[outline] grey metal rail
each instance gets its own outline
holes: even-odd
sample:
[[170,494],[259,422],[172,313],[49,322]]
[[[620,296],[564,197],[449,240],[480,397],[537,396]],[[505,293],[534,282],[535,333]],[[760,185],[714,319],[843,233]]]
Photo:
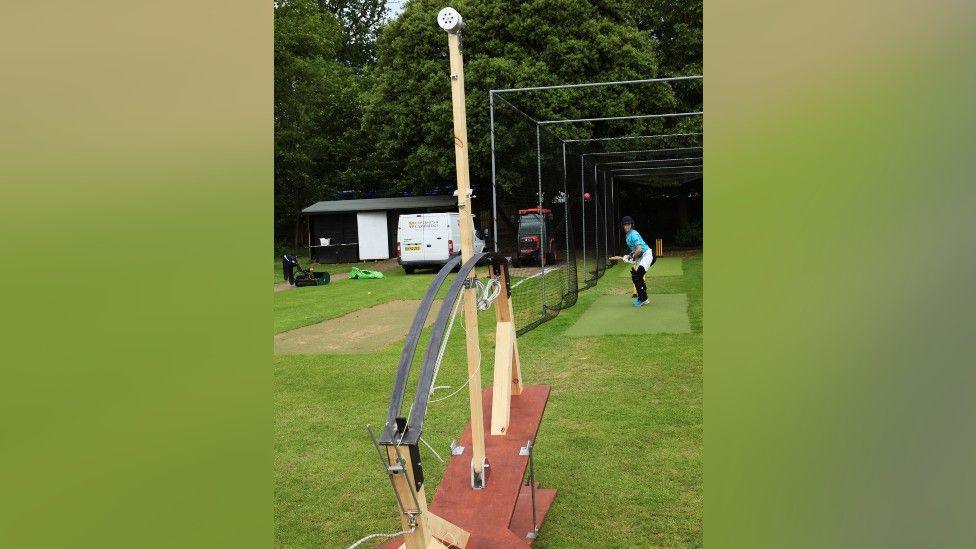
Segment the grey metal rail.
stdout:
[[428,288],[421,302],[410,327],[397,369],[387,416],[387,423],[388,428],[395,425],[395,420],[400,414],[406,384],[423,327],[438,292],[449,274],[461,261],[460,255],[456,255],[449,258],[448,262],[441,268]]
[[[508,281],[508,258],[491,251],[475,255],[462,266],[446,292],[434,323],[422,365],[414,398],[407,419],[400,416],[407,378],[423,326],[429,313],[433,300],[443,284],[449,272],[457,265],[457,261],[444,266],[432,282],[419,309],[416,314],[403,351],[395,380],[388,413],[387,423],[380,438],[380,444],[416,446],[420,438],[429,398],[438,354],[451,313],[452,307],[463,289],[470,273],[479,265],[490,261],[496,276],[502,273],[503,268]],[[510,295],[510,284],[504,290]]]

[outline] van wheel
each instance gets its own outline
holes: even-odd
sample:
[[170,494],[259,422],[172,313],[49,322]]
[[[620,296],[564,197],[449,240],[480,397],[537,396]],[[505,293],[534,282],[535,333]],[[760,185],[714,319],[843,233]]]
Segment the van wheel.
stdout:
[[513,254],[512,258],[511,259],[511,265],[514,267],[518,267],[520,263],[518,254]]
[[403,268],[406,274],[413,274],[415,270],[415,267],[411,266],[403,266]]

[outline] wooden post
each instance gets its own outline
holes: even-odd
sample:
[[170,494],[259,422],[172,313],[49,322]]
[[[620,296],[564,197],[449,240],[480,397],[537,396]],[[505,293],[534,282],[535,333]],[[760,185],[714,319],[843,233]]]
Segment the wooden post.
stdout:
[[[404,535],[404,544],[407,549],[426,549],[431,542],[431,533],[428,523],[428,515],[427,504],[424,486],[416,491],[416,498],[419,505],[419,513],[416,518],[416,528],[412,533]],[[414,488],[408,484],[406,474],[402,473],[393,476],[395,492],[400,502],[409,510],[413,509],[415,505],[412,493]],[[405,446],[400,453],[404,461],[403,467],[405,471],[412,471],[412,462],[408,451]],[[394,466],[397,462],[397,451],[391,446],[386,446],[389,463]],[[407,516],[401,513],[401,524],[403,532],[411,529]]]
[[[432,547],[448,547],[446,543],[441,543],[438,539],[449,542],[451,546],[465,548],[470,536],[469,532],[432,513],[428,509],[424,485],[416,490],[416,504],[419,504],[419,509],[415,509],[413,487],[409,486],[406,474],[398,474],[393,477],[396,494],[402,504],[409,510],[416,510],[420,512],[416,515],[416,528],[410,533],[403,536],[404,543],[402,547],[409,549],[428,549]],[[409,451],[405,448],[400,450],[400,455],[404,460],[403,468],[407,471],[412,471],[412,464]],[[397,450],[391,446],[386,446],[389,464],[394,466],[397,462]],[[401,526],[403,531],[409,531],[411,526],[407,515],[401,514]]]
[[506,291],[507,285],[506,273],[502,270],[499,281],[502,289],[495,303],[496,325],[495,360],[493,378],[491,435],[507,435],[510,419],[511,396],[521,394],[522,384],[517,344],[517,338],[511,301]]
[[[463,61],[460,49],[460,35],[456,32],[449,32],[448,37],[450,63],[456,169],[462,261],[466,263],[473,255],[473,223],[469,174],[468,148],[464,86]],[[472,431],[472,468],[475,488],[483,488],[485,480],[483,469],[485,457],[484,424],[482,404],[482,388],[479,370],[481,359],[476,302],[476,290],[473,285],[463,291],[463,304],[466,335],[467,366],[469,379],[470,414]],[[476,274],[472,271],[470,281],[474,281]]]
[[658,257],[663,257],[663,239],[658,238],[655,242],[655,256]]

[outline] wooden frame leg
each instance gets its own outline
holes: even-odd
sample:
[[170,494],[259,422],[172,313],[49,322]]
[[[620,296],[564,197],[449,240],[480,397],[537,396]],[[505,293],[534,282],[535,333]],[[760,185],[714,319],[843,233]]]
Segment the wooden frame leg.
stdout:
[[492,401],[491,435],[505,435],[509,427],[513,372],[514,356],[514,328],[511,321],[497,322],[496,329],[495,356]]

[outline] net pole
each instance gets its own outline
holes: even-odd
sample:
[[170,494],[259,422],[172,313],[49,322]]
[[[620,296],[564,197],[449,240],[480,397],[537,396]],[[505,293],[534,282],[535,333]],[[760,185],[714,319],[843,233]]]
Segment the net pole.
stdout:
[[543,319],[546,315],[546,290],[545,269],[546,231],[546,225],[544,215],[542,211],[543,205],[542,172],[540,126],[536,124],[537,165],[538,191],[538,207],[541,220],[540,229],[540,265],[541,309]]
[[[621,201],[617,201],[615,197],[615,214],[616,223],[619,223],[621,216]],[[623,239],[622,233],[619,226],[615,227],[617,243],[618,248],[624,244]]]
[[604,256],[605,249],[601,252],[599,246],[602,240],[600,233],[602,229],[605,232],[605,211],[604,206],[606,198],[604,195],[605,181],[604,174],[598,171],[597,190],[598,196],[596,229],[595,233],[596,247],[598,254],[596,259],[597,263],[597,279],[601,278],[605,267]]
[[[567,183],[566,142],[562,141],[562,172],[563,194],[564,198],[563,203],[564,212],[566,255],[566,269],[570,268],[569,262],[571,258],[570,249],[569,209],[569,201]],[[566,293],[569,289],[569,279],[567,270],[566,283]],[[574,263],[573,268],[576,268]]]
[[490,136],[491,158],[492,203],[493,235],[493,248],[496,253],[498,252],[497,194],[496,187],[496,172],[494,114],[494,93],[489,90],[490,116]]
[[610,191],[607,202],[607,231],[603,233],[603,237],[606,242],[607,250],[607,266],[610,267],[610,231],[614,230],[613,211],[613,177],[611,174],[610,179]]
[[593,283],[599,278],[600,271],[598,238],[599,230],[599,202],[600,198],[599,187],[599,178],[596,165],[594,165],[592,182],[594,201],[594,218],[593,229],[594,247],[594,258]]
[[609,187],[606,174],[604,174],[604,195],[605,195],[603,204],[604,214],[604,251],[603,258],[605,269],[609,264],[607,259],[609,255],[608,244],[608,240],[609,218],[607,213],[608,197],[609,199],[608,187]]
[[[614,225],[620,219],[619,214],[617,211],[617,204],[615,198],[615,187],[613,178],[611,178],[611,187],[610,191],[611,203],[611,217],[614,221],[613,220]],[[615,238],[610,240],[615,240],[616,236],[617,226],[611,227],[614,232]],[[616,244],[615,247],[616,250]]]
[[582,228],[581,233],[583,257],[583,262],[582,260],[584,274],[587,274],[586,267],[586,213],[585,208],[586,204],[585,197],[585,169],[583,156],[581,154],[580,161],[580,183],[581,193],[580,197],[581,201],[581,210]]

